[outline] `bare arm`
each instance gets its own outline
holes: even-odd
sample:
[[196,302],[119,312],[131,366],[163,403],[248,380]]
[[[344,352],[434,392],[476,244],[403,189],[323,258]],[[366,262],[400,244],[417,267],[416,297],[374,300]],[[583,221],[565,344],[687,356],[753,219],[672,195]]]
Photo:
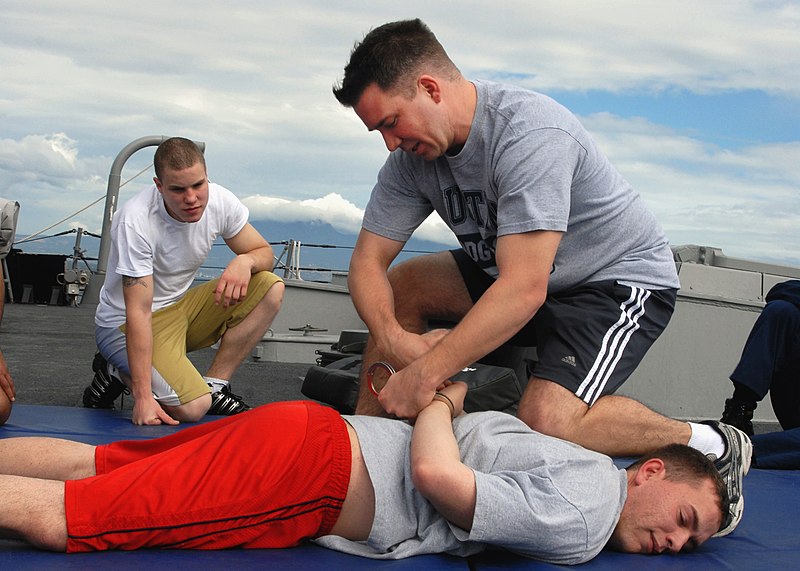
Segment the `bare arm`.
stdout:
[[362,229],[359,235],[351,260],[348,281],[348,285],[355,308],[367,327],[379,353],[397,368],[403,367],[428,350],[433,343],[425,340],[419,335],[405,331],[395,317],[394,295],[387,277],[388,268],[402,249],[403,243],[385,238]]
[[487,354],[509,339],[533,317],[546,299],[548,280],[561,236],[558,232],[538,231],[504,236],[498,239],[496,255],[499,275],[493,284],[454,329],[429,351],[390,378],[379,397],[379,401],[387,412],[406,418],[412,418],[430,402],[437,386],[465,366]]
[[[418,491],[448,520],[464,530],[471,530],[476,502],[476,483],[472,470],[461,462],[460,454],[452,427],[452,420],[450,407],[445,401],[435,399],[419,413],[412,433],[411,450],[411,468],[413,482]],[[466,385],[462,383],[453,383],[441,389],[442,393],[449,397],[455,408],[455,417],[463,411],[463,402],[466,392]]]
[[[2,411],[7,408],[9,413],[11,413],[11,404],[14,400],[16,393],[13,380],[6,364],[6,360],[1,350],[0,353],[0,389],[8,399],[8,404],[6,408],[4,398],[2,401],[4,405],[0,405],[0,425],[9,417],[2,418]],[[0,322],[3,322],[3,311],[5,310],[6,298],[6,291],[5,284],[2,284],[3,290],[0,294]],[[3,260],[0,258],[0,285],[3,281]],[[1,400],[3,395],[0,395]]]
[[274,260],[273,251],[270,245],[252,225],[248,223],[236,236],[225,240],[226,244],[237,255],[227,266],[221,276],[215,294],[215,302],[225,307],[236,304],[246,296],[251,275],[260,271],[269,271],[273,270]]
[[0,391],[0,425],[4,424],[10,416],[15,393],[13,382],[7,368],[3,354],[0,351],[0,388],[3,388]]
[[141,277],[123,276],[122,280],[126,314],[126,337],[127,353],[131,376],[131,389],[134,399],[132,422],[137,425],[166,423],[177,424],[161,407],[155,400],[152,391],[152,352],[153,346],[152,321],[153,280],[152,275]]
[[0,392],[7,398],[9,402],[13,402],[15,399],[15,389],[13,381],[2,351],[0,351]]

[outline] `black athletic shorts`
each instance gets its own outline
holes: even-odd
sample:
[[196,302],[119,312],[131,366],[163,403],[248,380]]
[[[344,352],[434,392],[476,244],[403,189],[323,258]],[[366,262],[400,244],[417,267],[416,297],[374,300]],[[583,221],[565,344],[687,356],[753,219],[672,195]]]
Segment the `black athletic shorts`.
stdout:
[[[677,293],[675,289],[651,290],[623,285],[614,280],[587,283],[568,290],[548,295],[545,302],[536,314],[507,344],[525,347],[536,347],[537,362],[529,362],[530,375],[557,383],[575,394],[590,406],[601,396],[614,393],[629,377],[641,361],[649,348],[668,324],[674,309]],[[494,282],[462,249],[451,250],[474,304]]]

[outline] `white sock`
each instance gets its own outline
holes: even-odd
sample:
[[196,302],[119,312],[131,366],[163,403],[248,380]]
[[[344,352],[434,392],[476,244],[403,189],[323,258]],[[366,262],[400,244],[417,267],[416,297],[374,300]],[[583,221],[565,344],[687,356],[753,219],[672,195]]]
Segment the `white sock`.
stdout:
[[217,393],[229,384],[229,382],[225,380],[207,376],[203,378],[211,388],[213,393]]
[[720,434],[710,425],[688,422],[692,432],[688,445],[704,454],[713,454],[718,458],[722,457],[725,451],[725,443]]

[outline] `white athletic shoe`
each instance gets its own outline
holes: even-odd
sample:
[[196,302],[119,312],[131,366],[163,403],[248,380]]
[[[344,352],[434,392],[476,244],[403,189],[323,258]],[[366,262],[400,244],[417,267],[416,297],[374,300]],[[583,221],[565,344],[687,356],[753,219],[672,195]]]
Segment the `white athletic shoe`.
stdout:
[[752,443],[746,434],[738,428],[716,421],[706,421],[702,424],[710,425],[721,435],[725,445],[725,451],[719,459],[713,454],[708,455],[719,471],[726,484],[729,498],[729,513],[724,517],[722,527],[713,537],[721,537],[729,534],[737,527],[742,518],[744,505],[743,488],[743,478],[748,472],[751,464],[752,452]]

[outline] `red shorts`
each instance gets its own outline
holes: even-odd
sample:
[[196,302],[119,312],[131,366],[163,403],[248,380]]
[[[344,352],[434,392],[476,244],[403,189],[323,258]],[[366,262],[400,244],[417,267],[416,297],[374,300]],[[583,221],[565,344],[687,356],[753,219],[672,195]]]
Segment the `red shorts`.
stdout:
[[351,449],[345,422],[336,411],[308,401],[269,404],[242,414],[185,429],[167,437],[151,440],[118,442],[96,448],[97,477],[66,482],[65,501],[69,552],[116,549],[161,548],[202,549],[290,547],[305,539],[327,534],[336,522],[347,492],[351,467]]

